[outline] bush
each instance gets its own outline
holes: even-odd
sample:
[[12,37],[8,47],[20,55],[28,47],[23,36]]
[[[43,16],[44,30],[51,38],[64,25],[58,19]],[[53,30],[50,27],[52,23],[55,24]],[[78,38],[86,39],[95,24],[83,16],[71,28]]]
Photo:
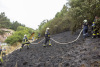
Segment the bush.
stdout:
[[13,44],[18,42],[22,42],[24,35],[26,34],[29,39],[30,33],[26,30],[20,30],[22,31],[17,31],[11,36],[6,39],[5,42],[11,45],[13,45]]

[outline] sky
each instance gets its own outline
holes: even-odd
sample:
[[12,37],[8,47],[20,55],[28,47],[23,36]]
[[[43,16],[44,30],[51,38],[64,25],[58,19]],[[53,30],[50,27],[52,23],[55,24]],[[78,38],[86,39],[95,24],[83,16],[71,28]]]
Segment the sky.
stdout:
[[32,29],[37,29],[40,24],[43,20],[47,19],[49,20],[54,18],[57,12],[60,12],[63,7],[64,4],[66,4],[67,0],[0,0],[0,13],[3,12],[5,12],[5,15],[9,18],[11,22],[16,21],[17,21],[22,24],[23,24],[27,27],[34,28]]

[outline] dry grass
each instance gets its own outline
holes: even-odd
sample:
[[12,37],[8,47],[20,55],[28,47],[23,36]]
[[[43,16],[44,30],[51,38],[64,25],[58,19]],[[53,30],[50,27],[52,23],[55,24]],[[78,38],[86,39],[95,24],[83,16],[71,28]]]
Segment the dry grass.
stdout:
[[[7,50],[6,55],[8,55],[8,54],[13,52],[14,51],[18,49],[20,49],[21,45],[21,43],[17,42],[19,43],[14,44],[16,45],[10,46],[5,46],[6,50]],[[32,40],[29,40],[29,42],[32,42]]]
[[6,54],[12,53],[14,51],[20,48],[21,44],[22,43],[17,43],[17,45],[11,46],[9,46],[6,48],[7,52]]
[[8,45],[2,47],[5,48],[6,48],[6,55],[7,55],[20,48],[21,44],[22,43],[18,43],[12,46],[8,46]]

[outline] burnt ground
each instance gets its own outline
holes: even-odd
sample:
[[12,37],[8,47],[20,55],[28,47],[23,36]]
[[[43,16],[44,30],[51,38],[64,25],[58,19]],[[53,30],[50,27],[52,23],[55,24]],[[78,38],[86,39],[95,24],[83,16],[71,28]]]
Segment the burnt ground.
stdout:
[[[100,39],[98,38],[93,39],[90,37],[89,37],[84,40],[83,40],[82,36],[78,39],[79,40],[75,42],[70,44],[58,44],[52,41],[52,47],[48,46],[45,48],[41,45],[43,45],[43,43],[35,44],[30,44],[30,49],[27,49],[26,46],[23,48],[21,52],[20,51],[19,49],[8,55],[9,56],[4,57],[5,62],[0,67],[100,67]],[[70,31],[66,32],[65,32],[53,35],[50,37],[60,42],[68,42],[73,40],[78,36],[79,32],[79,31],[72,35]],[[39,42],[41,39],[36,41],[34,42]]]

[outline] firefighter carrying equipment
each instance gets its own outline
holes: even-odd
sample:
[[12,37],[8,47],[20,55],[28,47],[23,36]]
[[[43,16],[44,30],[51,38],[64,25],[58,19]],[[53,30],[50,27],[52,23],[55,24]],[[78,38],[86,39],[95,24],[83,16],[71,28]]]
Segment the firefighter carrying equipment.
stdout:
[[26,44],[27,45],[27,49],[29,49],[29,46],[30,42],[29,42],[27,37],[26,36],[25,34],[22,42],[22,45],[20,49],[21,52],[21,50],[24,46]]
[[87,20],[82,21],[84,22],[83,25],[83,38],[89,37],[88,36],[88,25]]
[[98,18],[95,18],[92,24],[92,38],[96,38],[96,37],[100,38],[100,33],[99,35],[100,31],[99,33],[100,29],[100,18],[96,19]]
[[49,46],[51,46],[51,42],[50,37],[49,28],[46,28],[45,37],[45,41],[43,45],[45,47],[47,43],[48,42],[49,42]]
[[2,51],[2,56],[5,56],[6,54],[6,48],[3,48]]

